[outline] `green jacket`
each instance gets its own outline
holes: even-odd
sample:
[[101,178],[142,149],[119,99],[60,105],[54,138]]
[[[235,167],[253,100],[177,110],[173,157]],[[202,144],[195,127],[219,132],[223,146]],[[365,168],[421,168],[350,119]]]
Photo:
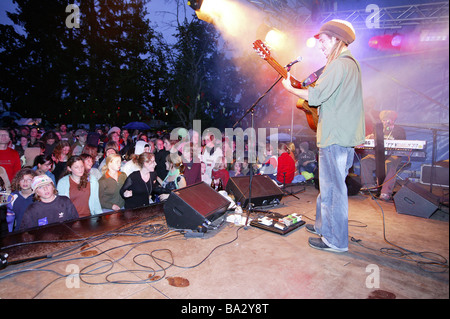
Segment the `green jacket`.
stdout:
[[319,119],[317,129],[317,146],[322,148],[335,144],[345,147],[352,147],[364,143],[365,139],[365,122],[361,75],[359,64],[353,58],[350,51],[346,50],[335,60],[328,65],[317,81],[315,87],[308,87],[309,93],[308,103],[312,106],[319,106]]
[[99,180],[99,197],[102,208],[107,209],[112,209],[112,206],[115,204],[122,208],[124,207],[124,200],[120,194],[120,190],[125,181],[127,177],[127,174],[122,172],[119,176],[117,181],[111,177],[106,172]]

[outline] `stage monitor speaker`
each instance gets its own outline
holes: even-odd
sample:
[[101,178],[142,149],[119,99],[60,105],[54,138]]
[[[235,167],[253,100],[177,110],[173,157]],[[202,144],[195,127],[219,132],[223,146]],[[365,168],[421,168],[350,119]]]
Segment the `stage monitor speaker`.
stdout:
[[440,201],[439,197],[429,192],[419,185],[413,183],[408,180],[402,187],[394,196],[394,202],[397,212],[401,214],[406,214],[425,218],[429,218],[439,207]]
[[449,167],[445,167],[437,165],[433,167],[431,165],[427,165],[423,164],[421,167],[421,173],[420,182],[421,184],[430,185],[431,183],[436,186],[449,187]]
[[345,184],[346,182],[348,196],[354,196],[359,194],[359,190],[360,191],[362,186],[360,181],[360,177],[355,175],[350,175],[350,174],[346,177]]
[[[347,192],[348,196],[353,196],[358,195],[360,190],[361,190],[362,185],[361,184],[360,177],[355,175],[350,175],[350,174],[346,177],[345,181],[347,188]],[[318,170],[315,171],[317,172],[314,176],[314,184],[316,189],[320,191],[319,179],[318,174]]]
[[164,210],[167,226],[179,229],[189,229],[196,230],[211,223],[226,212],[230,202],[204,182],[200,182],[183,188],[177,189],[171,192],[164,206]]
[[[265,175],[256,175],[252,177],[251,198],[251,202],[255,207],[264,206],[274,206],[279,204],[284,194],[280,188],[273,182],[271,178]],[[227,193],[232,194],[236,203],[240,202],[242,207],[247,207],[249,202],[249,192],[250,176],[231,177],[227,184],[226,189]]]

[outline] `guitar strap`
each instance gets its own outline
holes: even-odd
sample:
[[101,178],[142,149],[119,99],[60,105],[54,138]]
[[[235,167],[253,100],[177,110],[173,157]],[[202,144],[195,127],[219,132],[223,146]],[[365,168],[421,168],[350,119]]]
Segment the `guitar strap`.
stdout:
[[317,80],[323,72],[323,71],[325,67],[324,65],[323,67],[314,72],[305,79],[302,83],[302,87],[306,87],[317,81]]
[[[305,79],[302,83],[302,87],[306,87],[317,81],[320,76],[323,72],[325,68],[325,66],[323,66],[323,67],[314,72]],[[360,68],[359,65],[355,59],[351,56],[346,55],[341,58],[345,58],[353,60],[357,66],[359,72],[360,72]]]

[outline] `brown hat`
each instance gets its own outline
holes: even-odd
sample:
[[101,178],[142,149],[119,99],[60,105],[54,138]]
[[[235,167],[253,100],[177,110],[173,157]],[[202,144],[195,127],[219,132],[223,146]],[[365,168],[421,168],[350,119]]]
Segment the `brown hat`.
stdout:
[[356,36],[355,31],[351,23],[347,21],[338,19],[334,19],[327,22],[321,27],[319,31],[314,37],[317,38],[323,33],[341,40],[348,45],[354,41]]

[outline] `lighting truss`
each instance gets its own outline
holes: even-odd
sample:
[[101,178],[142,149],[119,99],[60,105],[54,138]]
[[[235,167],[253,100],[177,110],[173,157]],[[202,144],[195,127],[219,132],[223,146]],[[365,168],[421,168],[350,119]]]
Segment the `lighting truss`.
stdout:
[[[332,19],[342,19],[351,22],[356,29],[366,28],[366,21],[373,12],[369,10],[368,12],[364,9],[341,11],[318,12],[314,22],[311,16],[311,8],[301,0],[246,0],[250,3],[269,15],[271,19],[284,23],[288,22],[300,26],[319,25]],[[416,25],[449,24],[449,1],[439,2],[379,8],[379,29],[397,29],[406,26]]]

